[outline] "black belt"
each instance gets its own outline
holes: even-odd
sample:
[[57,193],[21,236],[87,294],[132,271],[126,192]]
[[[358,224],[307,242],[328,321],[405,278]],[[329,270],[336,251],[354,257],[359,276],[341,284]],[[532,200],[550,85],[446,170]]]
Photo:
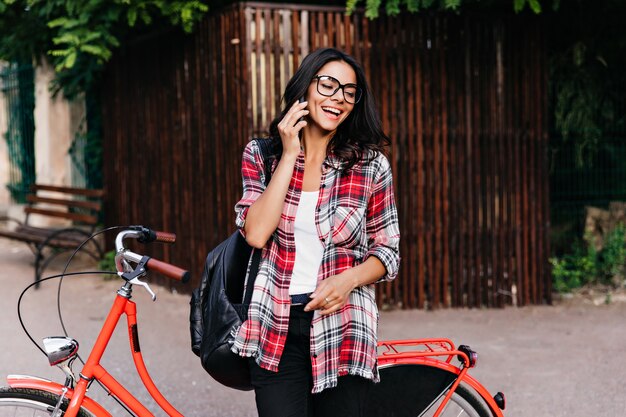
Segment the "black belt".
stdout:
[[302,294],[298,294],[292,295],[290,296],[291,302],[291,306],[295,306],[307,304],[311,301],[310,294],[312,293],[304,293]]

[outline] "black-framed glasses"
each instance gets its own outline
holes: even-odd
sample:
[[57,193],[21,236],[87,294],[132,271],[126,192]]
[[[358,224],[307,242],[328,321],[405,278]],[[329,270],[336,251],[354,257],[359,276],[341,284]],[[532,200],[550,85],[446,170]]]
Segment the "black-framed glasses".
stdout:
[[317,81],[317,89],[318,93],[324,96],[329,97],[333,96],[340,89],[342,89],[344,100],[352,105],[358,103],[362,96],[362,89],[355,84],[350,83],[342,84],[335,78],[331,76],[321,75],[316,75],[313,79]]

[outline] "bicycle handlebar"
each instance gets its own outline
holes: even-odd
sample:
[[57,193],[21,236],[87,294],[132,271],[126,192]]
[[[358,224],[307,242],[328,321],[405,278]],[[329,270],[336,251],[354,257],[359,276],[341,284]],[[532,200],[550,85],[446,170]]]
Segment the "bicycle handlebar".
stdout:
[[162,261],[152,258],[151,258],[146,262],[146,267],[151,270],[158,272],[172,279],[178,280],[183,283],[187,283],[190,279],[191,275],[188,271],[171,264],[166,263]]
[[147,244],[148,243],[156,242],[174,244],[176,240],[176,234],[162,231],[156,231],[146,227],[142,226],[131,226],[130,229],[134,231],[138,232],[137,240],[141,243]]
[[186,283],[190,280],[191,275],[188,271],[171,264],[152,258],[143,256],[132,252],[128,250],[124,247],[124,239],[129,238],[133,238],[142,243],[158,242],[167,243],[174,243],[177,236],[173,233],[157,231],[141,226],[130,226],[129,228],[119,233],[116,238],[116,248],[117,252],[116,259],[116,264],[118,267],[118,271],[124,271],[121,259],[125,259],[135,263],[144,262],[146,268],[160,273],[172,279]]
[[175,233],[171,233],[160,231],[155,231],[156,237],[155,241],[157,242],[173,244],[176,240],[176,235]]

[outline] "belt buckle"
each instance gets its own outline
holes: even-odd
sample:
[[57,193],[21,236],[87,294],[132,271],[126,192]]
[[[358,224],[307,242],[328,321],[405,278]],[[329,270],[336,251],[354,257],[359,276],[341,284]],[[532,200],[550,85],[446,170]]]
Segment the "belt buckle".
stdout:
[[[309,300],[310,293],[305,293],[307,294],[296,294],[290,297],[291,306],[299,306],[307,304]],[[304,299],[304,301],[298,301],[301,300]],[[295,299],[296,301],[293,300]]]

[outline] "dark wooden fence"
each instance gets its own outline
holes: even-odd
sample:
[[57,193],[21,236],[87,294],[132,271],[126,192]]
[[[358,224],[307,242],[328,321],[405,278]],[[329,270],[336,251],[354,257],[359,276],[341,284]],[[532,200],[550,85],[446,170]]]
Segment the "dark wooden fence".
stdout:
[[548,265],[548,176],[546,168],[546,65],[544,31],[538,18],[495,15],[407,15],[370,21],[358,13],[347,17],[340,8],[243,3],[208,16],[192,37],[172,32],[136,42],[118,55],[107,72],[104,91],[105,173],[109,199],[106,209],[108,225],[142,223],[179,233],[179,243],[170,248],[154,249],[153,254],[192,269],[198,279],[206,252],[234,229],[234,205],[240,195],[240,160],[242,148],[252,136],[262,134],[281,106],[280,98],[285,84],[304,55],[320,46],[337,46],[363,62],[378,102],[384,126],[394,142],[390,151],[401,221],[401,275],[392,283],[377,286],[381,304],[400,307],[483,306],[523,305],[550,302],[551,289]]

